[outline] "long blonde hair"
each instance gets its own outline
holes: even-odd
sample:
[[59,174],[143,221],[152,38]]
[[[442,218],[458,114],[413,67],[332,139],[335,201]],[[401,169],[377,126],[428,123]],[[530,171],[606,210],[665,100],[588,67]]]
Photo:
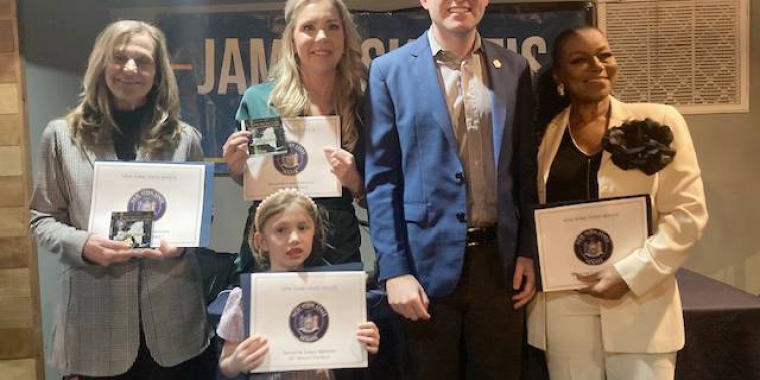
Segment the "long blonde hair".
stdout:
[[[362,101],[367,78],[367,70],[361,59],[361,38],[354,22],[348,9],[342,0],[326,0],[338,11],[343,25],[345,40],[345,47],[343,56],[338,64],[334,89],[335,93],[337,112],[341,117],[342,148],[350,151],[354,150],[358,136],[358,108]],[[275,83],[270,98],[270,104],[279,111],[282,116],[287,117],[300,116],[309,106],[309,95],[302,82],[299,72],[299,65],[293,39],[297,17],[301,10],[310,3],[323,0],[288,0],[285,6],[285,16],[286,24],[282,37],[281,55],[271,72],[270,79]]]
[[154,58],[156,65],[156,73],[153,87],[147,96],[147,103],[152,108],[149,113],[150,119],[142,130],[140,138],[140,148],[150,156],[155,152],[174,149],[179,143],[181,128],[179,120],[179,98],[176,80],[170,64],[165,35],[157,28],[144,22],[132,20],[120,20],[110,24],[98,35],[89,58],[87,69],[82,84],[83,88],[78,106],[65,116],[75,140],[86,145],[94,144],[105,131],[120,131],[114,120],[110,91],[107,86],[105,76],[106,67],[113,58],[114,49],[131,36],[142,34],[148,35],[155,45]]

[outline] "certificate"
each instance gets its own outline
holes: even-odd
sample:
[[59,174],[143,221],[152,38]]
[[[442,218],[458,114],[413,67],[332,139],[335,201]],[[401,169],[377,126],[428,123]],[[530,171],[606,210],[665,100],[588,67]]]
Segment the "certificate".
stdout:
[[209,163],[113,162],[109,161],[97,161],[94,165],[93,186],[88,231],[106,236],[118,236],[119,229],[114,223],[124,224],[142,212],[152,211],[149,247],[159,247],[160,238],[177,247],[206,247],[209,243],[211,216],[213,173],[213,164]]
[[254,334],[268,338],[269,351],[262,364],[253,371],[257,373],[315,369],[367,367],[367,350],[357,341],[356,334],[359,323],[366,321],[365,272],[361,271],[342,272],[258,273],[241,276],[241,285],[243,289],[243,307],[246,330],[250,336]]
[[585,284],[578,280],[574,274],[597,272],[610,266],[635,250],[642,247],[650,232],[649,222],[651,211],[648,195],[638,196],[556,206],[548,205],[544,208],[535,210],[535,218],[540,268],[543,291],[571,290],[583,288]]
[[340,118],[336,116],[308,116],[310,117],[281,118],[285,135],[287,152],[282,154],[252,155],[247,159],[247,169],[244,173],[244,200],[260,200],[282,188],[296,188],[310,197],[339,197],[342,193],[342,187],[338,179],[330,171],[331,167],[323,151],[324,146],[340,146]]

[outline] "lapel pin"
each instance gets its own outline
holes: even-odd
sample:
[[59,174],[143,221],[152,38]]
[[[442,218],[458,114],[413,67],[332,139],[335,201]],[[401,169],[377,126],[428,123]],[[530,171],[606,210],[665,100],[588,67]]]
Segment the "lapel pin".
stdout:
[[493,61],[493,65],[496,69],[500,69],[502,65],[500,61],[501,60],[496,59],[494,60]]

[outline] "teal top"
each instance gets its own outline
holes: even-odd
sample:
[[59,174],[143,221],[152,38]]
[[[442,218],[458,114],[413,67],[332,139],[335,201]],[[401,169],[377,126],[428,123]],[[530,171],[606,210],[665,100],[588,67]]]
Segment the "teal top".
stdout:
[[[338,264],[361,261],[360,247],[361,239],[358,220],[355,215],[352,195],[347,189],[343,188],[342,196],[337,198],[314,198],[315,202],[320,207],[327,229],[325,249],[321,252],[323,260],[330,264]],[[241,120],[279,116],[279,112],[269,104],[270,94],[274,86],[272,82],[265,82],[258,85],[248,88],[244,94],[236,115],[237,120]],[[246,223],[238,261],[240,273],[258,272],[262,269],[257,267],[247,240],[258,202],[252,202]],[[354,152],[356,165],[361,174],[363,166],[362,141],[358,141]],[[316,263],[316,265],[323,265],[326,263]]]
[[251,87],[246,90],[240,104],[235,117],[239,121],[260,118],[265,118],[279,116],[279,112],[269,104],[269,98],[274,86],[274,82],[265,82]]

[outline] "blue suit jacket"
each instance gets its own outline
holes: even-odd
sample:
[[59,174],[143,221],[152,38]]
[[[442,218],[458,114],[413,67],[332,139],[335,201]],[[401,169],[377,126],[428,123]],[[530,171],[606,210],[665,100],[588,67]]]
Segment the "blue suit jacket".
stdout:
[[[367,99],[366,174],[365,178],[372,240],[378,257],[381,280],[405,274],[414,274],[430,297],[446,296],[453,291],[460,278],[466,245],[467,213],[466,184],[462,181],[463,165],[457,154],[457,143],[427,36],[423,34],[419,39],[376,59],[371,66]],[[535,258],[535,245],[530,206],[536,202],[536,146],[534,129],[530,70],[524,58],[484,39],[482,45],[487,65],[492,112],[494,154],[497,174],[498,218],[498,248],[504,264],[505,284],[510,284],[517,254]]]

